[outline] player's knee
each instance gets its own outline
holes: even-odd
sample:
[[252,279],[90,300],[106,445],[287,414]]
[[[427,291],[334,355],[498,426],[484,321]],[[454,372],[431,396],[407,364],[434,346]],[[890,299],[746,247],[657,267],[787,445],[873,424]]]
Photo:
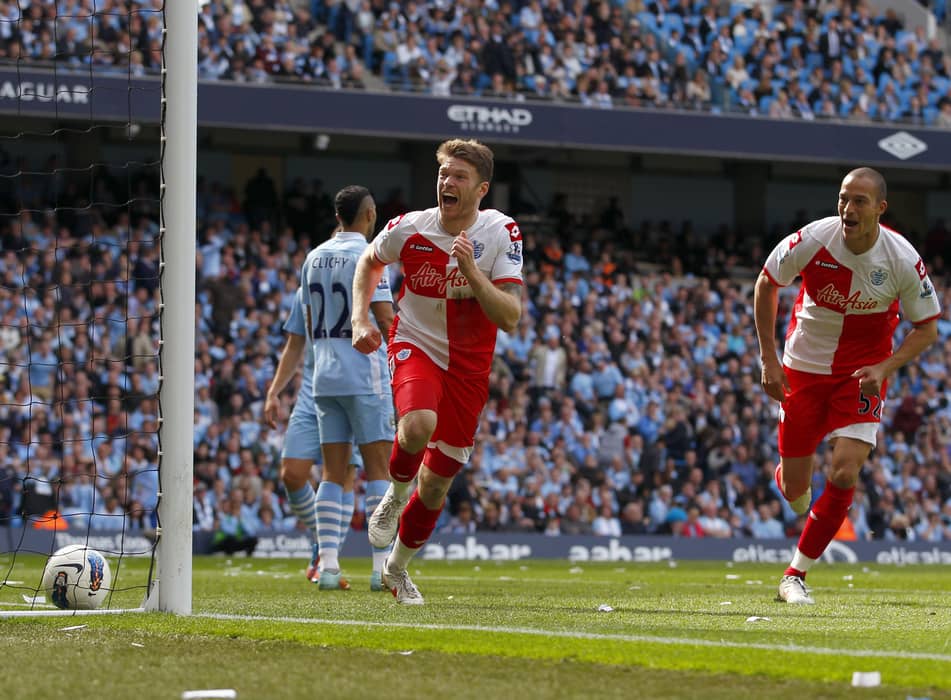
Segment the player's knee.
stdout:
[[436,427],[436,414],[432,411],[413,411],[400,418],[398,429],[399,441],[402,448],[411,453],[418,452],[426,447]]
[[308,480],[310,469],[310,463],[304,460],[284,459],[281,464],[280,477],[282,482],[288,491],[295,491],[303,487]]
[[833,460],[828,477],[829,481],[839,488],[845,489],[854,487],[857,483],[862,464],[851,460]]
[[782,491],[786,498],[791,501],[795,500],[804,494],[810,486],[813,469],[811,458],[807,460],[802,461],[796,460],[784,459],[781,475],[781,482]]

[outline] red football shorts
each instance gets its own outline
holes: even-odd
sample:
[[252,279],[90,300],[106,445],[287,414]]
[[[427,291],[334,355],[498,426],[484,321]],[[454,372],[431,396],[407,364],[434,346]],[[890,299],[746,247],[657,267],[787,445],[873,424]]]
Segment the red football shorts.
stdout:
[[392,378],[393,395],[397,416],[401,417],[410,411],[426,409],[437,412],[437,426],[431,439],[433,443],[441,441],[452,447],[468,449],[473,446],[480,415],[488,399],[489,377],[467,374],[441,369],[424,353],[414,346],[404,343],[394,343],[388,349]]
[[779,451],[781,456],[790,458],[808,456],[814,453],[822,440],[829,435],[852,437],[874,445],[877,427],[880,422],[887,389],[887,382],[883,383],[881,396],[865,396],[860,392],[859,380],[849,375],[822,375],[804,372],[784,367],[791,389],[786,395],[779,425]]

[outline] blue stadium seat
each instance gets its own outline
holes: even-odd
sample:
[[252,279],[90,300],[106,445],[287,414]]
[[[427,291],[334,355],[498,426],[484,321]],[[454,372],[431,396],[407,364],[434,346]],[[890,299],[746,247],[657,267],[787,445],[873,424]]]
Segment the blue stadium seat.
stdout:
[[842,63],[843,73],[849,77],[852,78],[855,74],[853,61],[851,57],[845,54],[842,59]]
[[657,32],[657,23],[655,15],[649,12],[641,12],[637,14],[637,18],[641,26],[642,30],[649,30],[653,32]]
[[735,49],[745,55],[749,50],[755,41],[755,37],[752,33],[748,33],[747,36],[740,38],[734,40]]
[[383,76],[387,83],[395,82],[400,76],[398,65],[397,54],[393,51],[388,51],[384,53],[382,69],[383,68]]
[[822,55],[817,53],[810,53],[805,56],[805,62],[806,68],[809,72],[813,71],[817,67],[823,67],[824,64]]
[[924,121],[926,125],[933,125],[936,119],[939,112],[938,108],[933,106],[928,106],[923,109],[924,117]]
[[787,53],[790,51],[793,46],[802,46],[804,42],[803,41],[802,37],[794,36],[788,36],[785,41],[785,49]]
[[939,22],[944,22],[947,14],[947,5],[946,0],[932,0],[932,11]]
[[684,29],[684,25],[682,17],[677,14],[669,13],[664,15],[663,27],[668,35],[671,30],[676,29],[683,37]]

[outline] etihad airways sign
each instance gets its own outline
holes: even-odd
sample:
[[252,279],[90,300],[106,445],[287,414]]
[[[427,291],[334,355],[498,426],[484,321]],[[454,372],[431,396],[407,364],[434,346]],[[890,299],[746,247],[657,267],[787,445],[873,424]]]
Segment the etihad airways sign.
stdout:
[[447,117],[466,131],[500,133],[519,133],[521,129],[530,126],[533,121],[533,116],[530,110],[523,108],[508,108],[484,106],[453,104],[447,108]]

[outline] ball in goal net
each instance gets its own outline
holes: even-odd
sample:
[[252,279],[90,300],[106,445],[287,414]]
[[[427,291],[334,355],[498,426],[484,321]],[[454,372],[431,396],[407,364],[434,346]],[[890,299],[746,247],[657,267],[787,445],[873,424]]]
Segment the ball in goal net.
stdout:
[[48,556],[65,546],[78,545],[102,553],[112,572],[110,592],[97,612],[154,609],[190,614],[193,354],[196,85],[196,2],[123,0],[100,10],[48,2],[18,6],[0,21],[10,49],[0,64],[0,366],[0,615],[58,613],[40,582]]

